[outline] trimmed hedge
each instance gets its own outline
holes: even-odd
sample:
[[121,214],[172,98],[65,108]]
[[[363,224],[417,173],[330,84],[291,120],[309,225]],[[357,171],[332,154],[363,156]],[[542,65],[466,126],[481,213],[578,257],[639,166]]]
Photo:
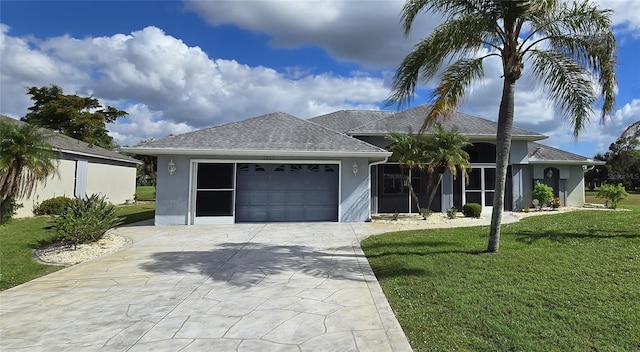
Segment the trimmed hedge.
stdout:
[[467,203],[463,205],[463,213],[465,217],[469,217],[478,218],[480,217],[482,212],[482,208],[481,204],[475,203]]
[[74,202],[73,198],[62,196],[55,197],[45,200],[34,208],[33,211],[34,215],[59,215]]

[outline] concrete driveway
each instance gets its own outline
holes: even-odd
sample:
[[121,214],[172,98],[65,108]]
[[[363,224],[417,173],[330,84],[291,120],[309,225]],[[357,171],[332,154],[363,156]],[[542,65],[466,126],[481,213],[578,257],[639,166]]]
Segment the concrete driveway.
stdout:
[[398,228],[372,224],[298,223],[294,224],[249,224],[206,226],[157,227],[149,226],[123,228],[116,230],[133,241],[127,248],[95,260],[74,266],[0,293],[0,351],[338,351],[410,351],[410,347],[381,290],[359,246],[359,241],[366,236]]

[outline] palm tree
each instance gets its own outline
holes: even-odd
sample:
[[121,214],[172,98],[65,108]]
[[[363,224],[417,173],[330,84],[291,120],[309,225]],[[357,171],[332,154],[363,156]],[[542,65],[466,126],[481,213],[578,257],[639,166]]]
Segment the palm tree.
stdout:
[[[585,0],[568,5],[559,0],[408,0],[401,11],[405,34],[409,33],[417,14],[424,12],[442,15],[445,21],[415,46],[402,62],[395,74],[390,102],[402,106],[409,103],[420,78],[426,81],[436,77],[444,62],[452,62],[443,72],[432,95],[433,108],[425,118],[423,129],[440,117],[445,117],[456,109],[471,84],[484,76],[483,63],[487,58],[500,57],[503,73],[503,88],[499,109],[496,148],[496,187],[487,252],[497,252],[499,248],[500,228],[504,203],[506,178],[514,113],[514,97],[516,82],[522,75],[526,64],[531,67],[531,74],[540,81],[551,99],[572,125],[576,137],[589,121],[598,96],[602,96],[602,120],[610,114],[615,105],[615,55],[616,41],[611,29],[610,10],[602,10]],[[598,93],[593,79],[597,80]]]
[[636,139],[640,138],[640,121],[637,121],[629,125],[621,135],[621,138],[628,137],[632,139]]
[[48,135],[36,126],[11,121],[0,117],[0,225],[5,215],[9,210],[9,205],[12,199],[29,198],[40,181],[46,183],[48,177],[57,173],[57,165],[51,145],[47,144]]
[[425,168],[426,164],[426,135],[415,135],[410,130],[408,134],[396,133],[392,133],[385,137],[393,143],[387,149],[392,152],[391,160],[399,163],[402,171],[406,179],[405,182],[409,190],[411,196],[416,204],[417,208],[422,215],[424,220],[426,215],[422,213],[422,208],[420,207],[419,198],[415,192],[411,183],[410,170],[416,168],[421,170]]
[[441,184],[444,173],[449,170],[455,179],[459,169],[468,182],[468,171],[471,170],[471,164],[469,160],[469,154],[463,149],[470,145],[467,137],[460,134],[455,127],[448,131],[444,129],[440,123],[436,123],[432,135],[428,137],[428,144],[426,148],[427,160],[426,167],[430,173],[437,172],[437,181],[433,184],[429,185],[430,192],[427,207],[429,209],[439,186]]

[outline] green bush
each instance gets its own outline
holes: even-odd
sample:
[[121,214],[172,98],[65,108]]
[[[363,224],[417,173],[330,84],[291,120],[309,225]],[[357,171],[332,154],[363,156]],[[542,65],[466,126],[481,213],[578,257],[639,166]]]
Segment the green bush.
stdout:
[[463,213],[465,217],[469,217],[478,218],[481,216],[482,208],[481,204],[475,203],[467,203],[463,205]]
[[532,198],[538,200],[541,207],[548,205],[554,197],[553,188],[538,181],[537,180],[532,193]]
[[33,210],[34,215],[59,215],[69,206],[74,202],[73,198],[62,196],[52,198],[48,199],[37,205]]
[[4,207],[0,213],[2,217],[0,224],[4,224],[10,221],[16,213],[18,209],[23,207],[23,203],[17,203],[13,197],[8,197],[1,205],[1,207]]
[[122,219],[116,216],[116,206],[106,201],[104,196],[94,194],[85,198],[76,198],[62,213],[56,220],[55,228],[57,233],[63,241],[70,242],[77,246],[78,244],[94,242],[100,240],[108,230],[122,223]]
[[453,207],[446,211],[446,213],[448,218],[451,219],[455,219],[457,217],[457,213],[458,211],[456,207]]
[[608,206],[613,209],[616,209],[619,201],[626,199],[630,195],[626,191],[623,185],[620,183],[616,186],[609,184],[602,185],[595,198],[603,198],[607,199]]

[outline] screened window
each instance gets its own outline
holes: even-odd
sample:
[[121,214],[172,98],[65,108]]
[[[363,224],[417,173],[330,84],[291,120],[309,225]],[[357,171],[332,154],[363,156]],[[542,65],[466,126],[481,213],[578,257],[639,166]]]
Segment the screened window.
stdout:
[[[234,165],[225,163],[199,163],[197,169],[196,196],[196,217],[211,216],[233,216],[233,195]],[[246,170],[245,164],[237,168],[241,171]]]

